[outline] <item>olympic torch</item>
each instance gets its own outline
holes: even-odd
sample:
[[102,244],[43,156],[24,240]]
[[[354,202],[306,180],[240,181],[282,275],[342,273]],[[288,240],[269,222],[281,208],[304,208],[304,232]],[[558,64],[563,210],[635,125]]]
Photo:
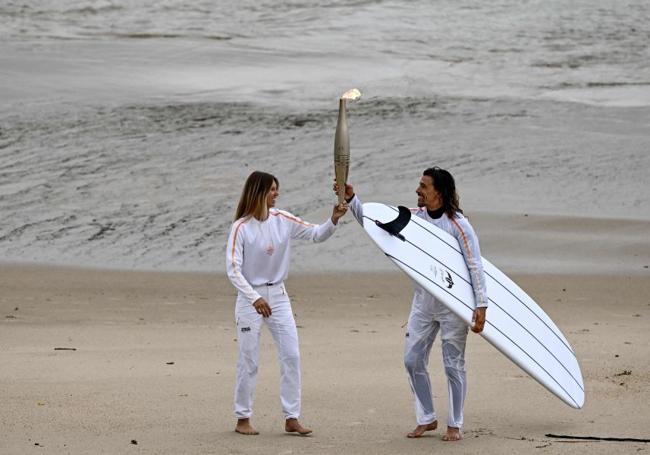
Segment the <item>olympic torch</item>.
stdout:
[[349,138],[347,122],[346,103],[347,100],[355,101],[361,97],[361,92],[357,89],[351,89],[344,93],[339,100],[339,110],[334,145],[334,166],[336,183],[338,187],[338,200],[339,204],[343,203],[345,199],[345,185],[347,181],[349,167],[350,157]]

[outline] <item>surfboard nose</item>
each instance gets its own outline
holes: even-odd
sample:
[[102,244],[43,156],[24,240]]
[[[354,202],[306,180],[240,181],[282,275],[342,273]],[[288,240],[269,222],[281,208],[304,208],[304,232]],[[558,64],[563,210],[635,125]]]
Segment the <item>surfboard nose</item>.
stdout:
[[582,409],[585,402],[585,394],[583,377],[576,361],[572,375],[574,379],[572,386],[570,388],[567,383],[564,387],[558,388],[558,384],[545,384],[549,390],[557,396],[568,405],[575,409]]
[[582,390],[574,397],[575,401],[575,405],[571,406],[577,409],[581,409],[584,405],[585,401],[585,394],[584,390]]

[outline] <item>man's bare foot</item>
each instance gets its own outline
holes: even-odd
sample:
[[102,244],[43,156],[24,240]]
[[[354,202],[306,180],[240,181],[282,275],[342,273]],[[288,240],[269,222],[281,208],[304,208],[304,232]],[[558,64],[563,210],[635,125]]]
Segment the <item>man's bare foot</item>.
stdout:
[[442,440],[445,441],[451,442],[458,441],[462,439],[461,433],[459,428],[455,427],[449,427],[448,425],[446,434],[442,436]]
[[419,425],[411,432],[407,434],[407,438],[418,438],[422,437],[425,432],[428,431],[432,431],[436,429],[437,427],[437,421],[427,424],[423,425]]
[[312,433],[312,430],[308,428],[302,426],[296,418],[290,418],[285,420],[285,431],[289,433],[297,433],[301,435],[308,435]]
[[251,426],[249,418],[244,419],[238,419],[236,427],[235,432],[245,435],[258,435],[259,433],[255,428]]

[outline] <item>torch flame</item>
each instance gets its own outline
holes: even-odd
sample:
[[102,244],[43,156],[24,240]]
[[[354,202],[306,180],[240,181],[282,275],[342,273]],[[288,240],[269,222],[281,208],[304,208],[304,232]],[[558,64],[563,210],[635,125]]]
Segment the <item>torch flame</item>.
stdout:
[[353,101],[357,100],[361,97],[361,93],[358,89],[354,88],[353,89],[346,91],[341,97],[342,100],[348,100]]

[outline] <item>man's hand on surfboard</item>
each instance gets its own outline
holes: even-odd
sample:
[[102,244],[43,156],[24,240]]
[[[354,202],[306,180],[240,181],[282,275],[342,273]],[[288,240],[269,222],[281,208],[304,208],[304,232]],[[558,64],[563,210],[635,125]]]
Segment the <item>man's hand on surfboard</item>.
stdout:
[[471,330],[475,333],[481,333],[483,330],[486,318],[486,307],[479,307],[474,310],[472,318],[472,324]]

